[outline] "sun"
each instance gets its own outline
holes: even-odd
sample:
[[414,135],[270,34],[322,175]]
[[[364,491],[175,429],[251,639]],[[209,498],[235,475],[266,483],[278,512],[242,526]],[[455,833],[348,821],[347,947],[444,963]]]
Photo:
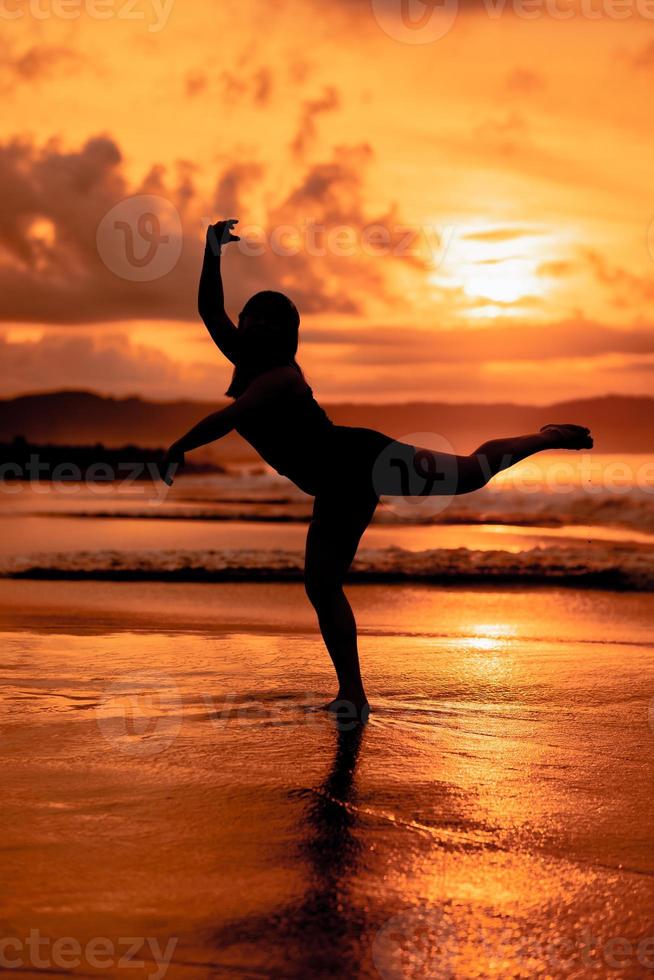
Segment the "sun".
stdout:
[[542,295],[544,288],[543,280],[538,277],[531,259],[499,259],[469,264],[461,269],[463,292],[472,299],[486,299],[498,303],[515,303],[528,298]]
[[472,316],[486,314],[493,305],[505,315],[524,310],[525,305],[538,305],[550,291],[551,285],[546,277],[539,274],[539,269],[549,256],[551,247],[542,231],[532,229],[477,225],[456,230],[431,277],[434,285],[457,289],[467,302],[468,314]]

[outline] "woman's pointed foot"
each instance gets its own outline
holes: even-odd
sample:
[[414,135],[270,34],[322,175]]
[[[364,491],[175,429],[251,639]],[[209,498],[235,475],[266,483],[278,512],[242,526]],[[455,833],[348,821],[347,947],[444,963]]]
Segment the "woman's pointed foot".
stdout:
[[589,428],[572,424],[549,424],[541,427],[540,432],[547,437],[550,444],[550,448],[576,450],[593,448],[593,440]]

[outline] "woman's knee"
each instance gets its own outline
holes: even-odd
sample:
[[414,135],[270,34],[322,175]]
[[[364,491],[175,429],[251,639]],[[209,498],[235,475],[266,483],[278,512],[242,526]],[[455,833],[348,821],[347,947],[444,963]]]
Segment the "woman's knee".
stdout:
[[456,490],[457,495],[473,492],[484,487],[488,482],[492,474],[487,458],[478,451],[470,455],[458,457],[458,476]]
[[311,603],[317,611],[329,604],[343,592],[343,584],[341,580],[325,574],[321,571],[305,570],[304,581],[305,590],[308,598]]

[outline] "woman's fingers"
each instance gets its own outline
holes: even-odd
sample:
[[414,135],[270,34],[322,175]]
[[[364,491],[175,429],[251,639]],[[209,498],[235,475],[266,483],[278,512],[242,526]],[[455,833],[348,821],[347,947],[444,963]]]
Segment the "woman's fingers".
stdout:
[[238,222],[239,219],[225,219],[217,222],[209,227],[208,234],[215,237],[219,244],[225,244],[234,241],[240,241],[240,237],[232,234],[232,230]]
[[238,224],[238,219],[229,219],[225,222],[226,230],[228,233],[228,237],[223,240],[230,241],[240,241],[240,237],[233,234],[232,233],[233,228]]

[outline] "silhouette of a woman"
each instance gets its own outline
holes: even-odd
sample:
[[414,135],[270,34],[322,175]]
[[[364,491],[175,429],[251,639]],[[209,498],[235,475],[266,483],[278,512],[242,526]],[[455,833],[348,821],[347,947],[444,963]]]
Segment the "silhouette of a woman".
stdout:
[[225,311],[220,264],[221,246],[239,240],[233,233],[236,218],[209,227],[199,288],[199,312],[215,344],[235,366],[228,392],[234,403],[204,419],[168,449],[165,481],[171,483],[173,468],[184,463],[184,453],[216,440],[235,430],[246,439],[269,465],[316,499],[306,541],[305,590],[317,613],[321,633],[336,670],[339,684],[337,698],[325,707],[336,710],[345,702],[364,718],[369,708],[360,672],[355,617],[342,587],[362,535],[372,519],[380,494],[463,494],[482,488],[492,476],[531,455],[546,449],[583,449],[593,447],[589,428],[567,424],[548,425],[535,434],[487,441],[469,456],[451,455],[402,444],[374,430],[334,425],[318,404],[296,361],[300,315],[291,300],[280,292],[260,292],[248,299],[235,326]]

